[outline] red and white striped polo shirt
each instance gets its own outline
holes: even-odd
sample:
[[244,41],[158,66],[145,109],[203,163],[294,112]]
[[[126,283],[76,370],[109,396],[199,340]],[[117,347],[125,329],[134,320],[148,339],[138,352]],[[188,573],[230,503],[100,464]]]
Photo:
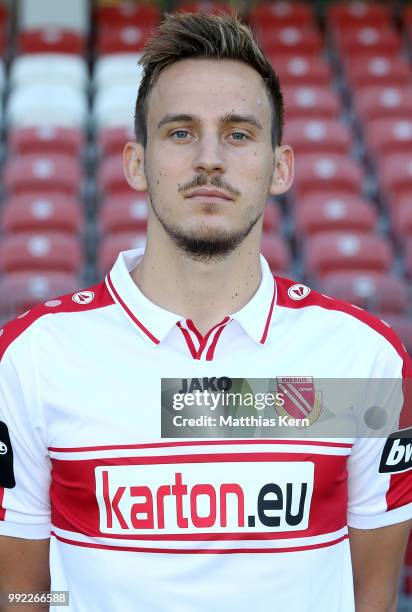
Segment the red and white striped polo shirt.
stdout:
[[[411,450],[398,440],[289,438],[277,439],[161,439],[161,378],[191,379],[300,377],[398,379],[411,375],[409,359],[400,341],[383,322],[352,306],[316,293],[297,282],[272,277],[266,261],[261,257],[262,281],[254,297],[238,312],[229,314],[202,336],[193,323],[148,301],[129,276],[142,254],[142,250],[123,252],[104,282],[83,291],[45,302],[2,328],[0,344],[0,534],[35,539],[51,537],[50,558],[52,589],[70,591],[70,611],[125,611],[175,612],[286,609],[290,612],[350,612],[354,610],[348,527],[374,528],[403,521],[412,516]],[[401,404],[394,406],[393,422],[398,426]],[[379,470],[385,453],[388,469]]]

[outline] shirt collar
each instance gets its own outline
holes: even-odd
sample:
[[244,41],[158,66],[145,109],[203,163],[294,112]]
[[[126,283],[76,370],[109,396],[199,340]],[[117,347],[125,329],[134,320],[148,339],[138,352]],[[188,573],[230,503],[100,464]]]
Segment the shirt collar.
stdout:
[[[113,267],[106,278],[106,285],[113,298],[119,305],[144,338],[155,345],[159,345],[166,337],[177,322],[185,320],[183,316],[166,310],[155,304],[145,297],[132,279],[130,272],[136,267],[143,255],[144,247],[120,253]],[[253,340],[259,344],[265,344],[267,339],[277,294],[276,284],[265,259],[261,254],[260,258],[262,277],[261,282],[255,294],[245,306],[231,316]]]

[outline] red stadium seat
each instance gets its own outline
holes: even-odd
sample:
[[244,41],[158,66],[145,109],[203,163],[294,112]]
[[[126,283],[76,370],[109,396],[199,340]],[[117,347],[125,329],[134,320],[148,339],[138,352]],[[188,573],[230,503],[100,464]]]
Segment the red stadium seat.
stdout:
[[327,232],[306,238],[304,246],[304,261],[306,273],[312,277],[324,277],[328,274],[340,271],[356,271],[385,272],[389,270],[393,260],[393,253],[389,241],[376,235],[358,233],[338,232]]
[[8,233],[26,232],[30,231],[35,232],[58,231],[73,234],[78,234],[83,230],[84,221],[81,206],[77,200],[69,196],[51,193],[46,195],[32,194],[26,194],[12,197],[3,204],[1,212],[1,229]]
[[337,94],[327,88],[306,86],[304,87],[298,87],[286,86],[283,90],[285,105],[285,113],[286,123],[293,119],[318,119],[322,120],[339,118],[341,111],[341,106],[340,99]]
[[305,198],[309,193],[334,190],[356,195],[362,191],[363,172],[359,164],[346,156],[335,154],[329,154],[321,156],[316,154],[306,154],[306,155],[297,156],[293,191],[294,190],[297,199]]
[[128,128],[124,127],[117,127],[113,128],[102,129],[98,136],[98,147],[102,156],[121,155],[123,152],[124,147],[127,141],[134,139],[134,132]]
[[4,272],[27,271],[59,271],[74,274],[78,274],[83,263],[83,253],[78,239],[63,233],[58,232],[38,234],[31,232],[4,236],[0,245],[0,270]]
[[54,27],[47,27],[37,30],[32,29],[28,30],[24,30],[19,33],[18,40],[18,45],[20,53],[24,54],[43,53],[62,53],[82,55],[86,52],[86,40],[84,36],[75,31],[62,29]]
[[137,52],[142,51],[147,40],[152,34],[154,28],[150,25],[143,25],[145,26],[129,25],[117,27],[110,26],[101,28],[98,32],[96,49],[98,54],[101,55],[120,53]]
[[410,154],[406,153],[401,153],[397,154],[392,154],[382,157],[378,161],[378,176],[382,192],[387,199],[399,198],[403,195],[410,194],[412,181],[412,159]]
[[352,89],[363,88],[367,86],[388,87],[405,87],[411,84],[411,75],[409,65],[403,57],[379,56],[354,58],[346,62],[346,68],[345,72],[347,81]]
[[133,232],[125,232],[107,236],[102,240],[98,250],[97,263],[98,274],[103,277],[110,269],[116,260],[118,255],[121,251],[125,251],[145,246],[146,242],[146,237],[145,233]]
[[338,153],[348,155],[352,145],[352,136],[347,126],[341,122],[331,119],[321,120],[295,119],[287,122],[285,126],[283,141],[291,146],[294,150],[295,154],[317,153],[321,154],[326,153]]
[[291,264],[291,254],[287,243],[281,236],[265,233],[263,233],[261,243],[261,252],[266,259],[272,272],[275,273],[283,273],[287,271]]
[[15,272],[3,276],[0,280],[0,314],[1,318],[11,318],[28,310],[39,303],[51,300],[57,296],[73,292],[80,288],[81,283],[75,275],[59,272],[44,272],[40,273],[26,272]]
[[261,46],[267,55],[275,57],[279,54],[289,54],[293,53],[309,57],[314,57],[321,53],[322,47],[322,40],[320,35],[315,28],[302,28],[291,26],[286,27],[260,28],[257,30],[258,38]]
[[409,304],[408,295],[408,287],[404,281],[392,274],[388,273],[371,273],[352,271],[350,272],[336,272],[327,276],[322,282],[320,286],[320,290],[327,295],[346,301],[372,312],[383,314],[386,313],[407,314]]
[[279,25],[285,26],[302,27],[310,25],[314,22],[314,15],[311,7],[307,4],[302,2],[298,3],[281,1],[275,2],[272,1],[259,4],[250,10],[249,17],[249,23],[255,28],[264,28],[279,27]]
[[408,120],[404,119],[377,119],[372,121],[364,123],[364,130],[365,140],[368,151],[372,158],[376,159],[381,156],[396,153],[412,153],[412,119]]
[[281,219],[281,214],[277,203],[272,201],[268,201],[265,208],[263,218],[263,231],[268,234],[279,231]]
[[160,18],[160,11],[159,7],[153,4],[148,4],[128,2],[121,2],[116,5],[100,6],[96,6],[94,10],[94,20],[99,30],[102,27],[109,27],[113,25],[114,27],[134,25],[141,26],[151,26],[156,25]]
[[230,3],[222,2],[215,2],[212,0],[201,0],[190,2],[192,1],[187,2],[183,1],[177,4],[176,9],[180,12],[203,12],[213,14],[223,11],[226,13],[230,13],[235,12],[235,10]]
[[391,207],[391,214],[394,228],[398,237],[401,241],[407,237],[412,238],[412,186],[411,191],[401,196]]
[[330,66],[322,57],[314,57],[306,56],[296,53],[286,53],[274,55],[268,54],[268,58],[279,78],[282,88],[291,87],[324,88],[328,93],[332,78]]
[[[405,346],[410,355],[412,353],[412,320],[410,315],[401,315],[389,314],[384,316],[384,320],[397,334]],[[412,570],[412,559],[410,556],[406,559],[409,570]],[[412,596],[412,571],[410,574],[411,581],[410,585],[411,589],[408,594]],[[412,555],[409,551],[407,555]]]
[[355,1],[347,3],[342,2],[331,5],[328,9],[327,14],[327,25],[332,28],[339,30],[345,29],[348,30],[358,27],[385,27],[390,24],[393,16],[390,6],[362,1]]
[[387,57],[395,56],[401,51],[402,43],[401,39],[397,32],[393,29],[389,28],[383,29],[369,26],[367,27],[355,28],[339,32],[336,41],[339,52],[343,60],[356,60],[362,58],[381,55]]
[[371,121],[375,119],[381,119],[388,118],[409,120],[411,115],[412,101],[412,87],[401,88],[395,87],[378,87],[372,86],[358,89],[354,96],[354,104],[355,110],[362,121]]
[[56,127],[45,125],[43,126],[11,129],[8,138],[8,148],[10,153],[23,155],[30,154],[42,154],[57,153],[76,156],[79,156],[84,146],[84,133],[81,129]]
[[316,233],[338,230],[352,232],[350,231],[369,233],[376,229],[377,219],[377,212],[372,204],[357,195],[335,195],[327,193],[315,192],[305,199],[297,202],[294,208],[294,216],[296,231],[299,235],[310,235]]
[[43,193],[60,191],[69,195],[74,196],[78,194],[82,178],[82,174],[79,162],[75,158],[65,155],[28,155],[12,157],[6,163],[4,174],[5,185],[7,190],[10,194],[21,194],[25,192],[39,192]]
[[409,239],[405,240],[405,253],[404,257],[405,267],[406,274],[407,274],[409,278],[412,278],[412,239],[410,236]]
[[132,191],[125,178],[123,170],[123,160],[122,155],[114,155],[104,159],[100,165],[97,176],[97,182],[100,193],[105,194],[110,194],[114,197],[124,194],[130,194]]
[[113,234],[123,232],[146,233],[147,221],[147,194],[134,192],[127,195],[119,196],[112,198],[107,198],[102,205],[99,220],[102,234]]

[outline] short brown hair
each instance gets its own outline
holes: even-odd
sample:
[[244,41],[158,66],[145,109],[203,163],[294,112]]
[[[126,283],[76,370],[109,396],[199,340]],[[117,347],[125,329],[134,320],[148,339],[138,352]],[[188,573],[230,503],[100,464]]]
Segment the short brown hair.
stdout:
[[257,71],[264,80],[272,108],[272,121],[271,134],[273,147],[281,144],[283,125],[283,100],[278,77],[257,43],[249,27],[239,21],[237,17],[222,12],[218,14],[192,13],[177,12],[165,16],[156,33],[148,42],[139,63],[144,67],[143,75],[138,92],[135,111],[135,132],[137,141],[146,147],[147,142],[147,103],[149,95],[161,72],[164,68],[180,60],[192,58],[229,59],[242,61]]

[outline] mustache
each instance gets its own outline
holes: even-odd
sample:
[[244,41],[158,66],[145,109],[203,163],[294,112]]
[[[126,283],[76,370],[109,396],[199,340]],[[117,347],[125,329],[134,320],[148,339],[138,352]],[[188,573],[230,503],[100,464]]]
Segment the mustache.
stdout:
[[225,181],[218,175],[209,179],[206,174],[201,174],[196,177],[190,182],[180,186],[178,189],[179,193],[181,193],[198,187],[202,187],[208,185],[208,184],[219,189],[221,189],[229,193],[234,196],[240,196],[241,194],[237,189],[233,187]]

